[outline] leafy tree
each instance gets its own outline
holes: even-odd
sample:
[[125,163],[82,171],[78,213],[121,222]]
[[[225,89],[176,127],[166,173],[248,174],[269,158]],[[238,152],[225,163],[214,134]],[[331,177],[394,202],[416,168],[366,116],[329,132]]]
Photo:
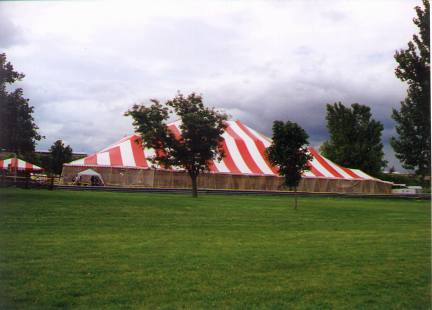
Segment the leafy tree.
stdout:
[[387,163],[384,159],[383,145],[381,141],[381,136],[383,129],[382,123],[373,119],[371,114],[370,107],[355,103],[348,107],[345,106],[340,102],[332,104],[327,104],[327,112],[326,117],[330,138],[321,146],[320,151],[331,160],[343,166],[360,169],[372,175],[377,176]]
[[[149,108],[143,105],[135,105],[124,114],[127,116],[132,116],[135,129],[142,137],[144,147],[156,149],[156,154],[152,162],[168,168],[172,166],[182,167],[187,171],[191,178],[192,184],[192,193],[193,197],[197,197],[197,179],[200,173],[209,170],[209,161],[213,159],[221,159],[224,155],[220,145],[222,138],[221,136],[226,128],[225,121],[228,117],[224,114],[220,113],[213,108],[208,108],[204,106],[202,96],[192,93],[186,97],[179,93],[171,100],[167,101],[163,106],[157,99],[151,99],[152,104]],[[180,128],[181,132],[181,136],[176,136],[176,133],[170,130],[166,123],[171,114],[173,114],[180,118],[181,122]]]
[[62,170],[63,164],[71,161],[72,159],[72,155],[73,151],[71,147],[69,145],[65,146],[62,140],[57,140],[57,141],[53,143],[49,150],[50,152],[50,169],[53,173],[57,174],[61,174]]
[[400,110],[393,109],[392,118],[397,122],[396,131],[398,136],[391,139],[391,144],[396,153],[396,157],[400,160],[404,168],[409,169],[415,169],[417,174],[423,179],[426,175],[430,174],[431,168],[431,113],[430,106],[431,102],[430,83],[430,8],[429,1],[423,0],[424,9],[418,6],[415,9],[418,17],[412,20],[419,29],[419,35],[413,35],[413,41],[408,42],[408,48],[404,50],[402,49],[396,52],[394,57],[398,64],[395,73],[398,78],[408,84],[407,95],[404,101],[401,102]]
[[312,157],[309,153],[307,148],[308,142],[308,136],[304,129],[297,124],[289,121],[285,123],[281,121],[275,121],[273,124],[273,133],[272,144],[267,149],[267,154],[270,162],[274,165],[279,167],[279,174],[285,177],[285,183],[289,188],[293,188],[295,192],[295,209],[297,209],[297,198],[296,191],[302,175],[305,170],[308,170],[308,161],[312,159]]
[[19,88],[9,92],[6,87],[24,78],[24,74],[15,71],[11,63],[6,61],[6,56],[4,53],[0,55],[0,148],[17,154],[27,156],[34,152],[36,142],[42,138],[38,133],[38,129],[32,116],[34,109],[28,102],[29,100],[23,97],[23,90]]

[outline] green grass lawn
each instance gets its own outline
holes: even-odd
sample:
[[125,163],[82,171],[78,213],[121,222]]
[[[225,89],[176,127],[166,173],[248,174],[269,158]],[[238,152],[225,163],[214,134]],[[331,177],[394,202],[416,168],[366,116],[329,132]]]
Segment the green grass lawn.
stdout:
[[299,198],[299,211],[292,210],[292,197],[258,196],[202,196],[197,199],[178,194],[82,192],[0,189],[0,309],[29,309],[72,308],[76,309],[195,308],[354,309],[429,309],[431,294],[430,201],[339,198]]

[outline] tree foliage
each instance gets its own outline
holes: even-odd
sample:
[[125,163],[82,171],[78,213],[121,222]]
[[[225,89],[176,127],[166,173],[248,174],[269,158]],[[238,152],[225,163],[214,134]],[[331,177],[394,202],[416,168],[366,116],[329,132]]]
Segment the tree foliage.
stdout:
[[[280,175],[285,177],[285,183],[287,187],[292,188],[296,191],[298,185],[304,171],[309,169],[308,161],[312,159],[307,147],[308,143],[308,136],[304,129],[297,124],[289,121],[286,122],[278,121],[273,122],[273,131],[272,144],[267,149],[268,158],[271,164],[275,166],[278,166]],[[297,200],[295,197],[295,208],[297,208]]]
[[26,157],[30,154],[34,152],[36,142],[42,139],[38,132],[38,128],[35,123],[32,115],[34,108],[29,105],[29,100],[23,97],[23,91],[20,87],[8,92],[8,88],[14,83],[24,78],[24,74],[15,71],[11,63],[6,60],[6,54],[0,54],[0,148]]
[[372,175],[377,176],[387,163],[384,159],[383,145],[381,141],[381,137],[383,129],[382,123],[373,119],[371,114],[370,107],[355,103],[348,107],[345,106],[340,102],[332,104],[327,104],[327,112],[326,117],[330,138],[321,146],[320,151],[329,159],[342,166],[360,169]]
[[50,168],[51,172],[52,172],[59,175],[62,171],[63,164],[66,163],[70,162],[72,159],[72,155],[73,151],[71,147],[69,145],[65,146],[62,140],[57,140],[57,141],[53,143],[49,150],[50,154]]
[[[167,168],[172,166],[183,167],[190,175],[192,182],[193,197],[197,197],[197,177],[201,173],[209,170],[209,161],[215,159],[221,159],[224,155],[221,145],[222,135],[226,127],[227,116],[217,111],[213,108],[204,107],[202,96],[192,93],[186,97],[179,92],[174,98],[163,104],[153,98],[149,107],[142,105],[135,105],[124,114],[128,116],[132,116],[135,129],[142,137],[144,146],[156,150],[156,154],[152,161],[157,164]],[[180,119],[180,136],[170,129],[166,122],[172,114]]]
[[423,176],[430,174],[431,164],[431,115],[430,106],[431,102],[430,85],[430,8],[429,1],[423,0],[424,8],[417,6],[415,9],[418,16],[412,20],[419,29],[419,35],[413,35],[413,40],[408,43],[408,48],[397,51],[394,57],[398,64],[395,73],[398,78],[408,84],[407,95],[404,101],[401,102],[400,110],[393,109],[392,117],[397,123],[396,127],[397,137],[391,138],[391,144],[396,153],[396,157],[402,162],[404,168],[409,169],[415,169],[418,175]]

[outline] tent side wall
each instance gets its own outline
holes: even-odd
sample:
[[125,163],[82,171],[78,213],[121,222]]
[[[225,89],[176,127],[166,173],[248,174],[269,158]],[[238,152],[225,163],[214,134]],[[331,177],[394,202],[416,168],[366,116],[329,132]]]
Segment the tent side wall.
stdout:
[[[191,188],[191,181],[189,175],[181,171],[170,171],[147,169],[138,169],[107,167],[90,167],[94,170],[101,174],[106,185],[117,186],[139,187],[162,188]],[[228,174],[208,173],[202,174],[198,177],[198,187],[204,189],[229,189],[252,190],[285,190],[283,178],[275,176],[238,175]],[[351,180],[320,178],[303,178],[300,183],[298,189],[299,191],[314,192],[358,193],[375,194],[387,194],[391,193],[391,184],[377,180]],[[71,184],[73,178],[80,172],[89,167],[71,166],[63,166],[62,176],[64,184]]]

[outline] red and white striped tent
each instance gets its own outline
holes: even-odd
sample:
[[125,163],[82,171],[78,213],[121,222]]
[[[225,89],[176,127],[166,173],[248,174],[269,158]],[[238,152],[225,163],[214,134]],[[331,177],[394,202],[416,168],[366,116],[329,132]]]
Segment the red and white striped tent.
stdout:
[[[227,128],[223,135],[223,139],[222,145],[226,156],[220,161],[212,161],[210,164],[210,173],[236,174],[253,175],[277,175],[277,167],[271,166],[265,155],[265,150],[271,143],[271,139],[261,134],[239,121],[227,121]],[[90,167],[117,167],[139,169],[161,168],[152,164],[150,160],[155,154],[155,150],[146,148],[143,150],[140,136],[134,134],[123,138],[119,141],[96,153],[64,165],[67,166]],[[357,169],[343,167],[336,164],[319,154],[314,148],[310,147],[309,150],[313,157],[310,163],[310,170],[304,173],[304,178],[324,178],[354,180],[376,180],[375,178]],[[180,135],[180,121],[169,124],[170,130],[177,135]]]
[[17,169],[19,171],[26,171],[31,172],[35,171],[35,172],[44,170],[40,167],[31,163],[25,161],[18,158],[10,158],[8,159],[0,160],[0,169],[5,170],[13,170]]

